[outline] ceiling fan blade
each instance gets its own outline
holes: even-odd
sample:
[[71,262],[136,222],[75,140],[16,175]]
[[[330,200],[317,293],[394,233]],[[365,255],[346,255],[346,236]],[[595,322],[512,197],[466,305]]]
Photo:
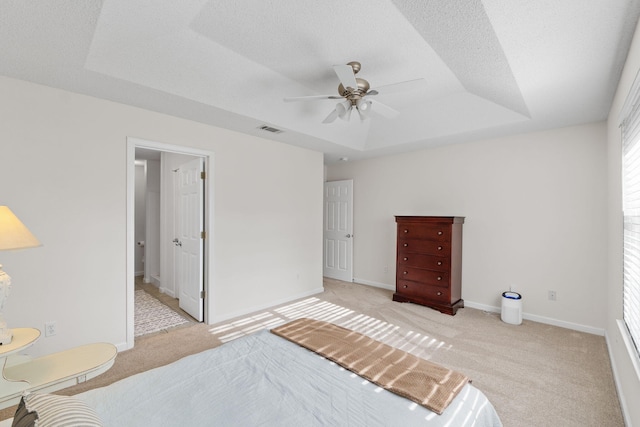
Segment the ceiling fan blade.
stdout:
[[421,90],[426,88],[426,81],[423,77],[419,79],[417,79],[381,86],[375,88],[377,89],[368,91],[366,95],[382,95],[406,91],[414,91]]
[[314,96],[290,97],[287,97],[283,98],[284,102],[289,102],[306,101],[324,99],[342,99],[342,97],[338,95],[316,95]]
[[400,115],[400,112],[374,99],[371,99],[368,101],[372,103],[371,111],[372,111],[386,118],[391,119],[395,118]]
[[350,87],[354,89],[358,87],[356,79],[354,74],[353,69],[350,65],[334,65],[333,67],[335,72],[344,88]]
[[338,113],[337,109],[334,109],[323,121],[322,123],[326,124],[334,122],[338,117]]

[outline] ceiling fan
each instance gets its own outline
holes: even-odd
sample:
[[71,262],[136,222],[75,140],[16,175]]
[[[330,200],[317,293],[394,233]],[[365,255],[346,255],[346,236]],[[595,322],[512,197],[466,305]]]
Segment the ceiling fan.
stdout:
[[346,121],[350,121],[351,113],[355,108],[361,120],[367,119],[372,111],[386,118],[396,118],[400,113],[396,110],[372,98],[374,96],[397,92],[416,90],[425,79],[417,79],[378,87],[377,89],[371,89],[368,81],[354,76],[361,70],[361,64],[355,60],[343,65],[334,65],[333,68],[340,82],[338,89],[338,95],[320,95],[284,98],[284,102],[304,101],[330,99],[336,99],[341,100],[330,114],[321,123],[330,123],[339,118]]

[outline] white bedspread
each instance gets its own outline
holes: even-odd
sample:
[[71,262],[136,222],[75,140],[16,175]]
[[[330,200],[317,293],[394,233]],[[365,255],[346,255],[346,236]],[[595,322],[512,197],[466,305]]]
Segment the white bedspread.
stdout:
[[187,357],[171,364],[127,378],[103,388],[88,391],[77,396],[96,409],[107,427],[205,426],[411,426],[418,425],[459,427],[464,426],[502,426],[493,407],[484,395],[471,385],[466,385],[460,394],[441,416],[370,383],[311,352],[266,331],[261,331],[250,336],[238,339],[215,349]]

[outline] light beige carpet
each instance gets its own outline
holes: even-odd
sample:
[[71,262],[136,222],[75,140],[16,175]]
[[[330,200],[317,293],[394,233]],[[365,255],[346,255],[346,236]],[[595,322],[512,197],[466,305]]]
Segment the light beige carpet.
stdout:
[[[75,394],[178,359],[186,355],[212,347],[263,328],[270,328],[300,317],[310,317],[335,323],[463,373],[472,379],[473,385],[485,393],[496,409],[506,427],[549,426],[624,426],[616,393],[604,337],[527,321],[518,326],[502,323],[499,315],[469,308],[460,309],[456,316],[448,316],[420,305],[392,302],[391,291],[326,279],[324,293],[215,325],[196,324],[137,339],[135,348],[119,354],[113,367],[104,374],[86,383],[64,390],[63,394]],[[13,409],[0,411],[1,420],[11,416]]]

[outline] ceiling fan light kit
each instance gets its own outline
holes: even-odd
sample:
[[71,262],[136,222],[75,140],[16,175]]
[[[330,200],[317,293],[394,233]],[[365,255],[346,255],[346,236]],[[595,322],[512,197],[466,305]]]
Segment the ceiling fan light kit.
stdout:
[[[342,99],[328,116],[321,123],[332,123],[337,118],[350,122],[352,109],[356,109],[361,121],[368,119],[372,111],[386,118],[391,119],[397,117],[400,113],[396,110],[376,100],[375,102],[367,97],[380,95],[379,90],[372,90],[368,81],[362,78],[356,78],[356,74],[361,70],[361,64],[355,60],[343,65],[333,65],[334,70],[339,79],[338,92],[339,96],[331,95],[320,95],[284,98],[284,102],[332,99]],[[420,85],[423,79],[418,79],[384,86],[384,93],[392,93],[400,91],[410,91],[415,84]]]
[[352,105],[349,101],[345,101],[337,104],[335,110],[338,114],[338,117],[343,120],[348,121],[349,121],[351,113],[351,109]]

